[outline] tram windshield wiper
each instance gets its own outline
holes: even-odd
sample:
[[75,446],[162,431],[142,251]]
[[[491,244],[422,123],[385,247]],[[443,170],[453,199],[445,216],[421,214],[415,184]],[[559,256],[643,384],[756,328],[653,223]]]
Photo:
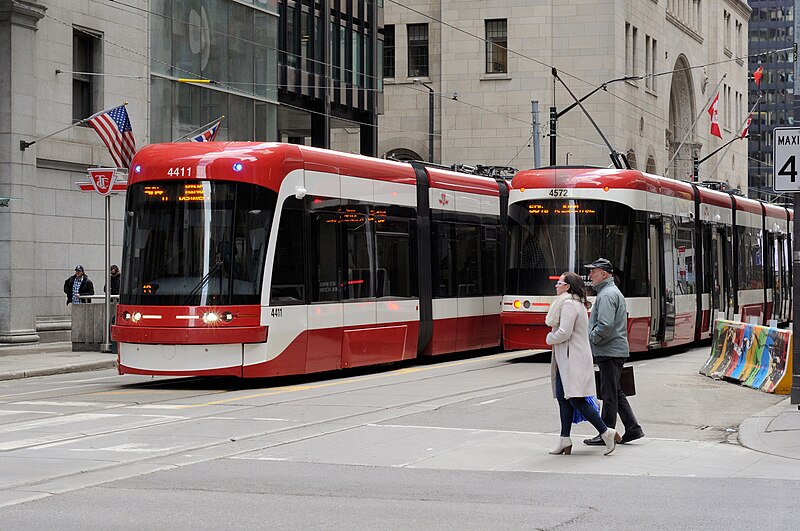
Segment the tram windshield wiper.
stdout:
[[209,281],[214,273],[221,269],[223,262],[216,262],[202,278],[198,282],[193,288],[187,295],[181,304],[183,306],[188,304],[194,296],[198,294]]

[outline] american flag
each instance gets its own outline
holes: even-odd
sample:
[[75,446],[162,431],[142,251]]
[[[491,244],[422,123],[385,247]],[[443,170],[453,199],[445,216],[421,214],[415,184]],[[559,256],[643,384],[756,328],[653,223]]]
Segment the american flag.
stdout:
[[222,120],[220,117],[212,126],[200,133],[189,138],[190,141],[197,142],[212,142],[215,138]]
[[135,143],[129,118],[125,106],[121,106],[99,113],[86,121],[98,134],[107,147],[115,163],[118,168],[129,168],[132,159],[136,151]]

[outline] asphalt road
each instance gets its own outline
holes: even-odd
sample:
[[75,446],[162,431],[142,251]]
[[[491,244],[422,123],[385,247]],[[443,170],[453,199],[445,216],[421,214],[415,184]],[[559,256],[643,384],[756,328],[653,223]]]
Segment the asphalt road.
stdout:
[[548,358],[523,351],[301,378],[259,381],[219,379],[180,379],[119,376],[109,371],[7,381],[0,386],[0,527],[11,529],[115,529],[273,527],[372,529],[580,529],[584,528],[657,529],[763,526],[795,528],[800,461],[755,453],[737,444],[736,427],[746,418],[783,399],[704,377],[697,372],[707,356],[708,347],[635,361],[638,394],[631,401],[648,436],[603,458],[602,449],[582,446],[579,439],[593,434],[586,422],[575,428],[573,456],[551,456],[546,453],[557,442],[558,412],[550,392]]

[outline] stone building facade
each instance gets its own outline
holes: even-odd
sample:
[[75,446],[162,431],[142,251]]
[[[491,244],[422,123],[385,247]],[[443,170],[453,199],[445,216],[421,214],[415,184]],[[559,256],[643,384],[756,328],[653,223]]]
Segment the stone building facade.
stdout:
[[[388,157],[429,159],[428,138],[434,137],[434,162],[534,167],[531,101],[538,101],[540,129],[541,165],[549,165],[549,112],[551,105],[562,111],[575,101],[551,73],[553,66],[569,89],[579,98],[609,81],[634,75],[642,78],[612,82],[582,103],[614,148],[626,155],[634,168],[681,179],[691,179],[693,157],[703,158],[735,137],[746,118],[748,85],[747,26],[751,11],[743,0],[550,0],[542,3],[517,0],[413,0],[385,5],[384,50],[385,111],[380,120],[379,153]],[[587,118],[577,106],[557,119],[555,164],[610,165],[608,148]],[[747,143],[735,142],[700,165],[700,179],[724,181],[745,191],[747,184]],[[723,139],[710,135],[710,115],[705,111],[718,90],[720,94],[719,115]],[[433,130],[429,130],[429,88],[434,91]]]
[[[8,206],[0,206],[0,344],[69,340],[71,313],[62,290],[64,281],[80,263],[94,283],[96,294],[102,294],[105,281],[105,199],[97,194],[80,192],[75,183],[88,180],[87,167],[114,165],[107,149],[91,127],[69,125],[91,114],[126,102],[137,148],[149,143],[176,139],[216,117],[226,115],[217,139],[268,140],[277,139],[277,62],[278,0],[194,0],[186,2],[142,1],[123,3],[95,0],[68,2],[45,0],[0,0],[0,93],[0,198],[9,198]],[[124,195],[111,198],[111,261],[119,264],[122,252]],[[205,78],[217,80],[213,85],[187,84],[179,78]],[[23,150],[20,141],[36,142]]]

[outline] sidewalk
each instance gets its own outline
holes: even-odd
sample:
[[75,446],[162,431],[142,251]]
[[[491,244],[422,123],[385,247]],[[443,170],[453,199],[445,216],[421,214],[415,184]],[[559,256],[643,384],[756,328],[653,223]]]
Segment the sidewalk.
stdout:
[[[58,374],[116,368],[116,354],[86,351],[72,352],[69,341],[49,344],[4,346],[0,347],[0,381]],[[785,400],[743,421],[739,428],[738,438],[740,443],[745,447],[755,451],[767,454],[800,460],[800,412],[797,405],[791,405],[788,396]],[[755,394],[761,391],[752,390]]]
[[739,428],[739,442],[745,447],[762,453],[800,460],[800,411],[797,405],[790,404],[790,398],[785,400],[743,421]]
[[0,346],[0,381],[32,377],[115,368],[116,364],[116,354],[86,351],[73,352],[71,342],[56,342],[43,344]]

